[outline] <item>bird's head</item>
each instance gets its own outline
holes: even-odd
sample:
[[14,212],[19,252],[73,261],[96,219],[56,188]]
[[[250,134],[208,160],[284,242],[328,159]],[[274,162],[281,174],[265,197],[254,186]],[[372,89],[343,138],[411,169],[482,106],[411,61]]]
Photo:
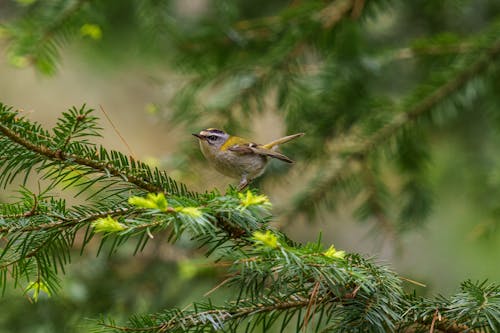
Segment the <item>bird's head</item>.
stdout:
[[199,132],[198,134],[193,133],[193,136],[198,137],[202,150],[206,149],[212,151],[220,149],[225,142],[229,139],[230,135],[223,131],[218,129],[213,128],[209,128]]

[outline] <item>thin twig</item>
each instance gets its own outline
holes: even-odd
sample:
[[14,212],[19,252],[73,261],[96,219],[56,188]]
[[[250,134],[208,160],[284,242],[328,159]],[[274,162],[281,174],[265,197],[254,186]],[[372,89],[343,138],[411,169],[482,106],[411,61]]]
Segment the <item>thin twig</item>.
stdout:
[[136,155],[133,151],[130,146],[124,138],[111,119],[107,113],[104,109],[102,105],[99,105],[99,107],[102,112],[112,127],[115,132],[119,137],[122,142],[126,147],[129,153],[132,157],[132,158],[136,159]]
[[320,284],[321,286],[320,281],[316,281],[316,282],[311,292],[310,300],[308,305],[306,309],[306,313],[304,319],[303,328],[303,332],[306,332],[307,327],[309,323],[309,319],[311,318],[312,314],[312,310],[316,303],[317,297],[318,299],[318,295]]
[[433,317],[429,331],[429,333],[434,333],[434,328],[436,321],[437,320],[439,316],[438,317],[439,313],[439,310],[436,308],[435,312],[433,316]]
[[418,286],[426,288],[428,286],[423,283],[419,282],[418,281],[407,278],[400,275],[399,278],[404,281],[411,283]]
[[203,296],[206,297],[208,296],[217,290],[231,280],[236,274],[233,274],[225,279],[217,285],[205,293]]
[[21,215],[24,217],[28,217],[32,216],[36,214],[36,211],[38,207],[38,199],[36,195],[34,193],[33,195],[33,205],[31,209],[23,214]]

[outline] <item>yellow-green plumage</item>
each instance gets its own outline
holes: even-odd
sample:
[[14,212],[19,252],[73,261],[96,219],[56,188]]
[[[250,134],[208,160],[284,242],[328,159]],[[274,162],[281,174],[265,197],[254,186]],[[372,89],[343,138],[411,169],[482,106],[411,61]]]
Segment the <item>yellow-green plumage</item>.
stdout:
[[240,137],[234,136],[230,136],[226,141],[220,148],[221,151],[225,151],[226,150],[230,147],[234,145],[243,144],[249,143],[248,140],[244,139]]

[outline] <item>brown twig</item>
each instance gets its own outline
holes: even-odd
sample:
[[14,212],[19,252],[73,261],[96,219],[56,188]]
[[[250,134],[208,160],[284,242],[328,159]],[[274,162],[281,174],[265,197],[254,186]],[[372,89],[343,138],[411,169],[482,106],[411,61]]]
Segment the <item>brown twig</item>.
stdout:
[[360,16],[365,5],[365,0],[355,0],[353,6],[351,13],[351,18],[354,19],[358,19]]
[[[338,0],[334,1],[319,12],[318,19],[322,24],[324,29],[330,29],[336,25],[339,21],[350,13],[353,7],[358,0]],[[360,11],[361,13],[361,7]]]
[[441,317],[439,313],[439,310],[436,308],[435,312],[433,316],[433,317],[429,331],[429,333],[434,333],[434,328],[436,321],[439,317],[439,320],[441,320]]
[[132,158],[136,159],[136,156],[132,149],[115,125],[107,113],[104,109],[102,105],[99,105],[99,107],[102,112],[112,127],[115,132],[119,137],[122,142],[126,147],[128,151]]
[[217,285],[205,293],[203,296],[206,297],[208,296],[217,290],[231,280],[236,274],[233,274],[225,279]]
[[309,303],[306,309],[306,313],[304,319],[303,327],[302,328],[305,333],[310,319],[312,315],[312,310],[316,303],[317,297],[318,299],[318,295],[320,284],[321,286],[320,281],[316,281],[312,290]]

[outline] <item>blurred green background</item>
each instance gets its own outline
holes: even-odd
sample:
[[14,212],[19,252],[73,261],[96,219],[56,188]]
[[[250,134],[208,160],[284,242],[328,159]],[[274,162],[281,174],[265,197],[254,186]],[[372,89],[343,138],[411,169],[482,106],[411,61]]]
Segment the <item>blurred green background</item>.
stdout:
[[[304,142],[286,151],[297,163],[290,171],[274,161],[266,175],[256,185],[271,198],[278,214],[274,223],[296,241],[315,241],[321,232],[324,244],[334,243],[336,248],[367,255],[387,264],[403,276],[427,284],[427,288],[414,287],[422,294],[451,294],[464,279],[500,281],[500,234],[498,226],[500,207],[500,127],[498,65],[439,106],[435,116],[413,132],[411,142],[424,153],[407,163],[423,164],[416,174],[395,166],[394,161],[403,155],[393,142],[373,159],[377,180],[385,184],[387,217],[394,220],[395,234],[388,235],[373,214],[359,219],[359,199],[340,196],[314,206],[314,214],[284,220],[279,214],[293,206],[293,195],[307,187],[307,178],[329,168],[324,147],[341,140],[358,123],[373,127],[397,113],[381,111],[421,100],[413,92],[427,85],[432,92],[432,76],[466,64],[485,48],[480,45],[484,31],[499,31],[500,5],[498,1],[437,0],[400,1],[356,1],[367,12],[356,18],[354,13],[329,31],[316,35],[317,26],[306,20],[273,25],[272,17],[300,15],[300,9],[319,12],[329,1],[219,1],[201,0],[141,1],[88,1],[77,27],[89,24],[100,31],[77,29],[70,41],[57,43],[60,54],[52,70],[39,69],[25,61],[10,27],[28,17],[44,29],[42,15],[44,6],[60,14],[56,6],[72,6],[72,1],[11,1],[0,1],[0,22],[6,24],[0,38],[0,102],[23,110],[29,118],[50,128],[64,109],[86,103],[100,115],[104,138],[95,138],[107,148],[122,151],[168,171],[174,177],[195,190],[224,189],[235,182],[207,168],[190,133],[209,126],[228,129],[261,143],[291,132],[306,131]],[[174,306],[183,307],[200,298],[224,278],[223,272],[204,258],[188,238],[171,245],[158,236],[138,255],[132,256],[133,243],[112,256],[96,256],[98,241],[80,256],[77,248],[66,273],[62,277],[61,293],[32,304],[20,289],[8,289],[0,301],[0,332],[85,332],[102,313],[121,320],[135,313],[150,313]],[[423,218],[414,223],[397,220],[401,182],[408,177],[424,184],[428,200]],[[309,48],[281,74],[282,49],[290,50]],[[246,81],[263,79],[250,93],[261,98],[249,100],[240,96]],[[0,201],[13,201],[17,184],[0,192]],[[256,37],[238,33],[237,28],[254,23]],[[28,188],[37,189],[37,178],[32,176]],[[217,83],[198,90],[203,80]],[[213,296],[223,301],[225,291],[218,291]],[[303,44],[294,45],[297,34],[303,37]],[[287,102],[276,102],[282,94],[286,95]],[[416,52],[423,49],[430,51],[420,57]]]

